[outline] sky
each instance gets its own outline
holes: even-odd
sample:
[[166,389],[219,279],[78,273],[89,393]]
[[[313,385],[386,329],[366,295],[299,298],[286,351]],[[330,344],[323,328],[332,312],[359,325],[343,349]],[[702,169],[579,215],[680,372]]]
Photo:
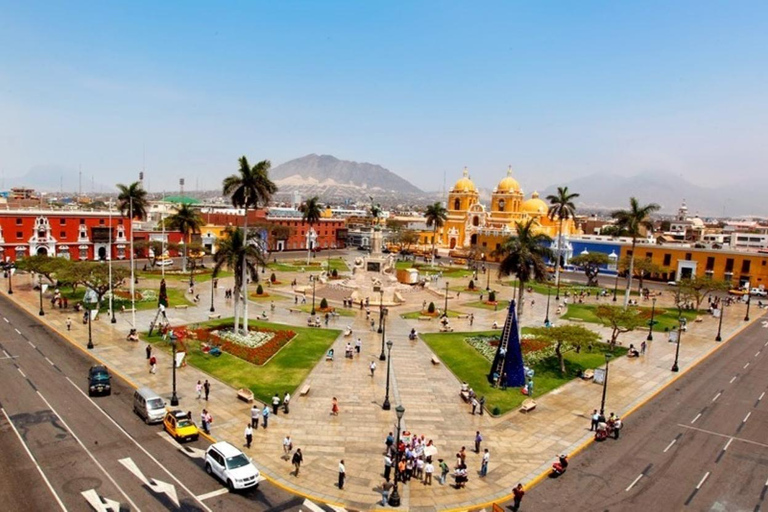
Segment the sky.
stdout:
[[[238,156],[281,163],[313,152],[382,165],[426,190],[441,190],[445,176],[450,187],[466,165],[478,186],[493,188],[511,164],[526,192],[591,174],[633,175],[647,171],[669,173],[712,188],[736,181],[768,187],[768,61],[768,1],[512,1],[496,2],[422,1],[400,2],[350,1],[146,2],[0,1],[0,167],[6,182],[35,168],[83,174],[85,180],[105,184],[134,181],[144,167],[149,190],[175,189],[184,177],[188,188],[219,189],[223,177],[236,171]],[[76,183],[63,183],[65,189],[75,190]]]

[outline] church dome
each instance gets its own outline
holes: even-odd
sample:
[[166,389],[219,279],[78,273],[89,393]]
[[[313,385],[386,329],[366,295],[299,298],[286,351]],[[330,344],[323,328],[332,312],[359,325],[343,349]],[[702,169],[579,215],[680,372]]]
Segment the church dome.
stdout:
[[520,192],[521,188],[519,184],[512,176],[512,171],[511,166],[509,166],[506,177],[501,180],[498,184],[495,191],[497,193],[503,193]]
[[463,171],[463,176],[455,184],[452,190],[454,192],[476,192],[476,188],[473,182],[469,178],[468,171],[466,166]]
[[548,214],[548,206],[546,202],[539,198],[538,192],[534,192],[531,197],[531,198],[523,202],[521,206],[523,212],[528,213],[544,215]]

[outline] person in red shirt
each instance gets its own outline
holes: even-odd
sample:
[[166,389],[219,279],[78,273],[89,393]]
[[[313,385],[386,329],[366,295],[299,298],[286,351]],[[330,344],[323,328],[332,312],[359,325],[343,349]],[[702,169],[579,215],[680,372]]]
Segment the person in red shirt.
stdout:
[[521,483],[518,483],[518,485],[512,489],[514,502],[513,505],[512,510],[516,512],[519,508],[523,497],[525,492]]

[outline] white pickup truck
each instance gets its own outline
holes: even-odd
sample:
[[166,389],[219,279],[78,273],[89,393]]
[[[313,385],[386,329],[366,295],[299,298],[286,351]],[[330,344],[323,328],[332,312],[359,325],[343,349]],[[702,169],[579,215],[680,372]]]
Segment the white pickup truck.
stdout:
[[759,288],[752,288],[749,292],[751,296],[764,297],[768,296],[768,292],[763,288]]

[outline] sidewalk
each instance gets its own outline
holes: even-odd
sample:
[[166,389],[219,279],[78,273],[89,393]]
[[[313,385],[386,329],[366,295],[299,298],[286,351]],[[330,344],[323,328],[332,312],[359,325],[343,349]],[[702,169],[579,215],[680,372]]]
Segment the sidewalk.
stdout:
[[[254,446],[249,452],[264,476],[301,494],[356,510],[378,508],[378,487],[382,483],[384,439],[396,426],[395,406],[404,405],[403,429],[433,440],[439,451],[438,456],[453,466],[457,450],[466,445],[470,483],[462,490],[440,486],[436,478],[431,488],[416,481],[399,487],[403,509],[419,511],[468,508],[507,496],[517,482],[529,482],[550,466],[555,454],[572,451],[590,439],[589,413],[600,404],[602,386],[587,381],[573,381],[537,399],[537,410],[527,415],[511,412],[500,418],[472,416],[458,395],[459,383],[445,366],[431,364],[432,353],[424,342],[407,340],[409,329],[436,331],[438,323],[401,320],[398,314],[419,308],[422,295],[413,293],[413,304],[391,309],[386,336],[393,341],[390,392],[391,411],[382,411],[386,382],[386,363],[378,360],[382,336],[366,328],[365,315],[337,318],[335,328],[352,325],[354,336],[335,340],[335,362],[319,361],[306,380],[312,389],[306,397],[292,396],[290,414],[270,415],[269,428],[254,430]],[[639,404],[679,374],[671,373],[675,348],[663,333],[655,333],[646,355],[638,359],[621,358],[611,363],[606,409],[621,414]],[[203,406],[213,414],[212,436],[240,446],[251,406],[235,399],[236,391],[191,366],[177,371],[177,388],[182,410],[191,410],[196,422]],[[125,342],[131,314],[124,314],[113,326],[105,316],[93,324],[94,356],[138,385],[149,386],[166,398],[171,394],[171,358],[158,350],[158,374],[149,374],[143,343]],[[706,315],[702,322],[691,323],[680,346],[681,373],[716,349],[717,320]],[[87,341],[87,328],[72,311],[73,331],[66,333],[66,313],[47,308],[45,317],[40,318],[83,348]],[[19,277],[12,298],[36,316],[39,298],[23,275]],[[302,325],[307,315],[288,312],[294,300],[275,293],[276,311],[271,321]],[[506,313],[467,307],[449,302],[450,309],[475,313],[474,330],[486,330],[494,320],[502,321]],[[305,456],[300,477],[292,476],[293,466],[282,458],[282,438],[288,434]],[[168,310],[172,325],[207,320],[209,301],[201,305],[184,310]],[[723,324],[723,340],[744,326],[744,304],[727,308]],[[480,456],[472,452],[475,430],[481,431],[491,455],[488,476],[479,478]],[[537,295],[535,307],[526,304],[525,325],[541,325],[546,299]],[[344,345],[359,335],[363,342],[362,354],[351,360],[344,358]],[[209,402],[195,400],[195,383],[206,378],[213,384]],[[646,330],[621,335],[620,342],[637,346],[648,335]],[[338,460],[345,460],[348,479],[343,491],[336,487]],[[223,301],[224,280],[220,280],[216,308],[226,318],[232,308]],[[145,329],[155,312],[147,311],[135,314],[140,332]],[[265,310],[269,313],[269,302],[250,303],[251,317]],[[340,415],[330,416],[331,400],[335,396],[339,399]],[[766,312],[753,307],[749,314],[755,322]],[[368,368],[373,359],[378,367],[372,379]],[[455,330],[463,330],[467,321],[455,320]],[[201,285],[201,296],[206,296],[206,284]]]

